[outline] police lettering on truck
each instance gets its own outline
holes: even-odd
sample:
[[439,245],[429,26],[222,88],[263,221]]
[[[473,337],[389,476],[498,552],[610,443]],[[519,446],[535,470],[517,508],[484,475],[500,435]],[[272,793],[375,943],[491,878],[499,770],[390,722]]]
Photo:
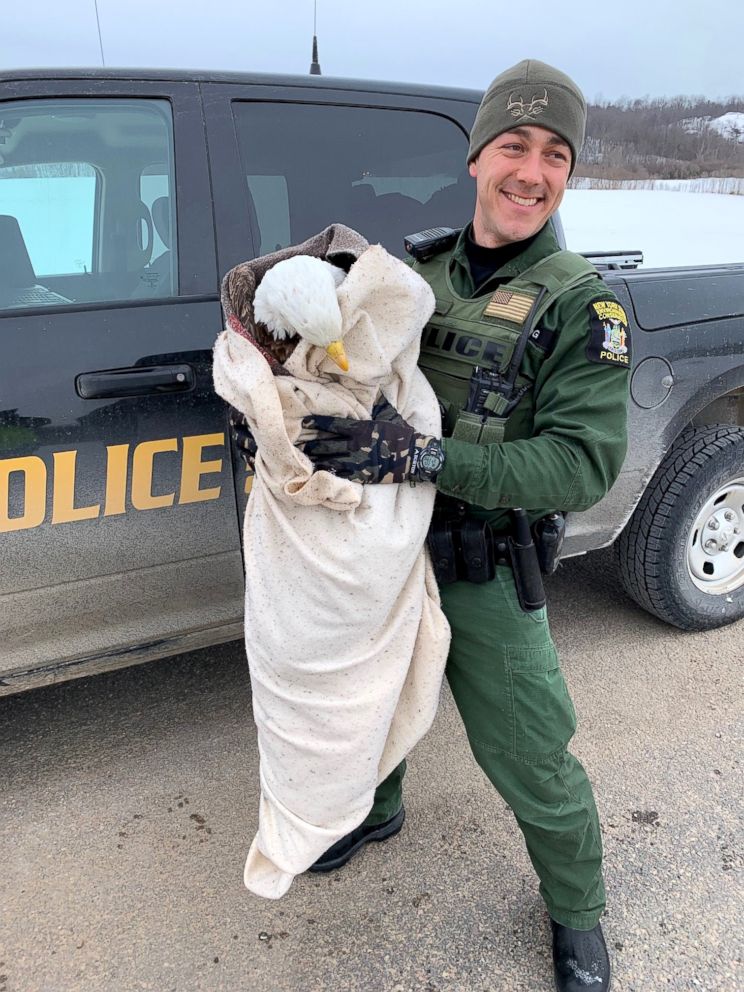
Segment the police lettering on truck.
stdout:
[[[76,474],[77,450],[54,451],[49,462],[40,456],[31,455],[0,460],[0,533],[36,528],[45,523],[60,524],[124,514],[129,509],[143,511],[214,500],[220,498],[222,485],[210,486],[207,476],[220,474],[224,459],[205,449],[226,447],[225,433],[210,434],[141,441],[133,447],[127,443],[106,446],[105,458],[101,459],[101,496],[99,501],[88,505],[76,505]],[[180,478],[176,491],[155,495],[153,483],[157,478],[159,459],[170,453],[180,458]],[[252,478],[251,474],[246,478],[245,492],[249,493]],[[51,480],[51,499],[47,498],[48,480]]]

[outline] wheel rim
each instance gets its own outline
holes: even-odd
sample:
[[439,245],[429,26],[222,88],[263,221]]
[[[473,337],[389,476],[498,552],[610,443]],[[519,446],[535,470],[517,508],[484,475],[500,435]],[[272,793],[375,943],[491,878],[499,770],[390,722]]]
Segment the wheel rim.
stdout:
[[744,476],[727,483],[716,491],[706,502],[697,517],[691,529],[687,545],[687,561],[690,577],[697,588],[712,595],[728,594],[744,585]]

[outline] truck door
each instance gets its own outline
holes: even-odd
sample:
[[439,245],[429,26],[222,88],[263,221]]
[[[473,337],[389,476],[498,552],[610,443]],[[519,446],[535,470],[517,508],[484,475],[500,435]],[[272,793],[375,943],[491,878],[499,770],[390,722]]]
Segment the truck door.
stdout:
[[[224,272],[242,260],[300,242],[338,221],[358,230],[371,243],[382,243],[390,252],[403,257],[403,236],[437,225],[461,227],[473,216],[474,184],[465,166],[468,144],[467,134],[478,104],[417,95],[327,88],[322,82],[306,86],[210,84],[203,87],[212,175],[220,177],[213,190],[220,272]],[[251,488],[244,469],[238,467],[237,491],[244,494]]]
[[211,386],[211,348],[221,325],[207,158],[197,84],[113,79],[42,79],[0,82],[0,553],[1,679],[12,689],[58,678],[61,665],[71,674],[84,663],[106,668],[240,635],[242,565],[224,405]]

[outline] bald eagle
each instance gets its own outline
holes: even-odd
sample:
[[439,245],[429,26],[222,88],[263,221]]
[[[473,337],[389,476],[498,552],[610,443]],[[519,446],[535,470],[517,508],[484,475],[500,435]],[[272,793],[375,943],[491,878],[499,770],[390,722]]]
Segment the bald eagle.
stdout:
[[348,372],[349,366],[342,340],[342,319],[335,291],[347,276],[344,270],[320,258],[300,254],[279,262],[267,271],[256,289],[253,304],[256,321],[265,326],[270,335],[261,335],[263,347],[282,363],[289,357],[300,338],[325,349],[328,355],[343,372]]

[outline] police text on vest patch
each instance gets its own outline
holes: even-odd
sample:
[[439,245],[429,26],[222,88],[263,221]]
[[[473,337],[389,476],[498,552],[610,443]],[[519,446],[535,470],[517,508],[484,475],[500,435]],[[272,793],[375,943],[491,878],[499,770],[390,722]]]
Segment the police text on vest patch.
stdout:
[[592,302],[588,305],[590,322],[590,337],[586,349],[587,359],[592,362],[628,368],[631,363],[631,342],[627,316],[622,306],[614,300],[600,299]]

